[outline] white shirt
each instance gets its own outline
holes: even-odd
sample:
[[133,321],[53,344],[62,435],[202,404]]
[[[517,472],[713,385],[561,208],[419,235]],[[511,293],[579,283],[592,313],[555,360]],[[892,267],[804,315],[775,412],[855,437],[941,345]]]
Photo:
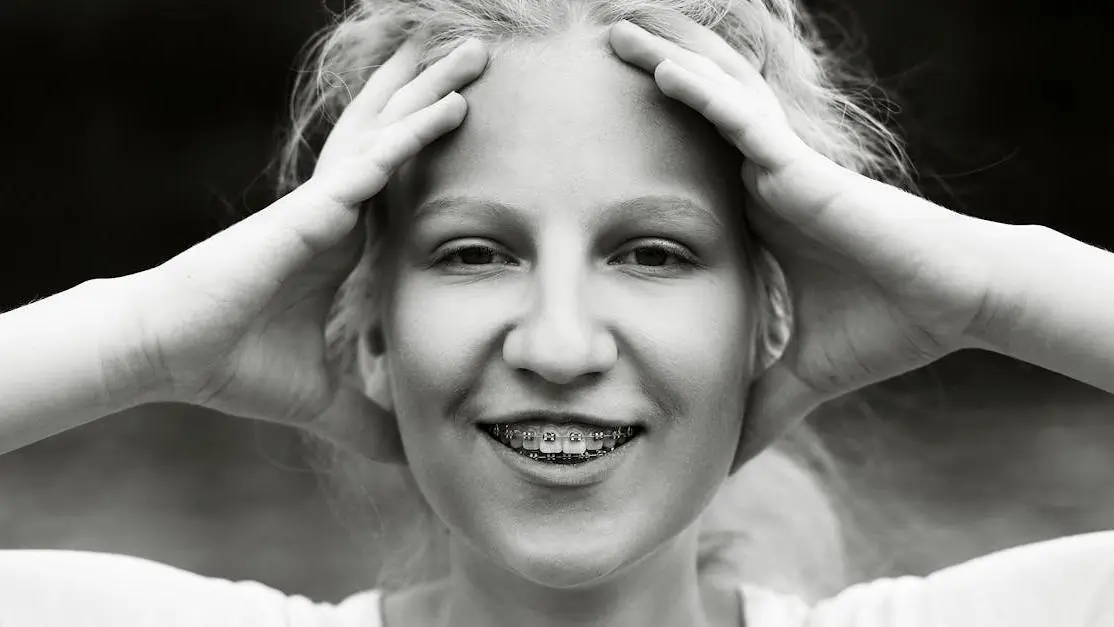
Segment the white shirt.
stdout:
[[[799,599],[746,584],[739,585],[747,627],[1114,627],[1114,530],[1068,537],[1019,547],[985,556],[925,577],[882,579],[853,586],[810,607]],[[234,582],[202,576],[169,566],[129,556],[74,551],[0,550],[0,627],[189,627],[212,626],[293,627],[382,627],[378,591],[372,590],[351,596],[339,604],[316,603],[302,596],[291,596],[256,582]]]

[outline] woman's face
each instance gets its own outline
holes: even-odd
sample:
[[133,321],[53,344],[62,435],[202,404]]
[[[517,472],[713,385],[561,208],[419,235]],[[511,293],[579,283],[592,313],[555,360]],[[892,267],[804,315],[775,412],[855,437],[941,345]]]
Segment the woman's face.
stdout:
[[[616,59],[607,48],[602,30],[502,48],[482,78],[463,92],[470,105],[465,124],[400,171],[390,189],[394,259],[392,307],[386,316],[386,364],[394,406],[413,475],[433,509],[459,539],[480,556],[537,583],[560,587],[592,582],[644,557],[695,521],[728,472],[740,430],[752,321],[740,237],[739,157],[694,113],[660,95],[650,77]],[[530,450],[563,452],[555,460],[530,459]],[[614,431],[634,430],[609,451]]]

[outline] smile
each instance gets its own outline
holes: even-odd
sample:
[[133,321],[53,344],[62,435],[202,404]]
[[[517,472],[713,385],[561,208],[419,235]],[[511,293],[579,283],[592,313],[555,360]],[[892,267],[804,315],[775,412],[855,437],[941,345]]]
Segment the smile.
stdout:
[[517,424],[493,424],[483,426],[484,431],[495,440],[520,455],[541,462],[557,464],[579,464],[606,456],[638,436],[641,430],[633,425],[607,429],[578,427],[566,425],[525,426]]

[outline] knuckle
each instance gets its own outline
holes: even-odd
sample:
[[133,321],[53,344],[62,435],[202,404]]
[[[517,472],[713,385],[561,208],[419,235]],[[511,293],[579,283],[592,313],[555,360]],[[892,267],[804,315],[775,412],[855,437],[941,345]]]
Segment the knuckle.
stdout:
[[426,138],[420,129],[415,128],[409,125],[397,129],[397,133],[394,139],[395,145],[394,153],[409,154],[416,152],[427,142]]
[[394,170],[389,149],[381,148],[373,151],[357,164],[354,164],[355,175],[365,182],[361,187],[370,187],[375,188],[380,187],[388,180]]
[[702,113],[707,116],[720,120],[733,120],[730,131],[747,126],[747,113],[741,99],[734,94],[726,90],[715,90],[709,97],[704,106]]

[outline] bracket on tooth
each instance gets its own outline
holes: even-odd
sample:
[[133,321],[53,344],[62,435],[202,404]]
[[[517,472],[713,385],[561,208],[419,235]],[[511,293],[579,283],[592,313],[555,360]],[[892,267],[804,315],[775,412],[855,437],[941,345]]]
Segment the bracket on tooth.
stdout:
[[[522,430],[498,424],[490,426],[490,432],[496,439],[508,440],[512,438],[519,437],[528,443],[537,440],[547,442],[556,442],[559,438],[557,433],[549,431],[539,434],[532,430]],[[621,426],[609,431],[597,430],[586,435],[578,431],[570,431],[566,439],[571,442],[580,442],[587,438],[597,442],[634,437],[634,426]]]

